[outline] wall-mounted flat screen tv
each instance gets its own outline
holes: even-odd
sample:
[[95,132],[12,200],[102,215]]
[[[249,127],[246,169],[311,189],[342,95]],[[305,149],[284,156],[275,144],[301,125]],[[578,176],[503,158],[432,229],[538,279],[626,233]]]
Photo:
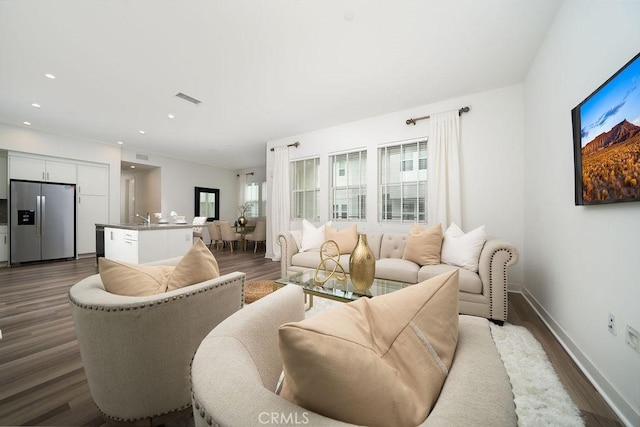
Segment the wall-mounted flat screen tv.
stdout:
[[640,201],[640,53],[630,61],[582,102],[572,110],[575,172],[575,205],[588,205],[632,201]]

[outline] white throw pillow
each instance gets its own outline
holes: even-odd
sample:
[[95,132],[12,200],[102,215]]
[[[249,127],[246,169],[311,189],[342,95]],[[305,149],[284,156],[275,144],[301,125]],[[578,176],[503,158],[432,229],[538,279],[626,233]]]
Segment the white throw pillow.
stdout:
[[485,225],[481,226],[467,233],[465,233],[453,222],[444,234],[441,255],[441,262],[444,263],[461,267],[474,272],[478,271],[479,256],[486,240]]
[[301,247],[302,234],[302,230],[291,230],[290,233],[292,236],[295,242],[298,249],[299,251]]
[[307,251],[315,249],[319,249],[325,240],[325,225],[331,225],[331,222],[327,222],[327,223],[317,228],[311,223],[305,219],[304,219],[302,223],[303,228],[300,251],[301,252]]

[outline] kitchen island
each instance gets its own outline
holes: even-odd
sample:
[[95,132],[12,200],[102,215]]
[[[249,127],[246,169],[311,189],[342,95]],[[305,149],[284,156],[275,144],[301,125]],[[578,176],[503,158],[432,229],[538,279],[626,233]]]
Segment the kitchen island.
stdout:
[[[191,247],[193,243],[193,224],[181,224],[169,223],[167,224],[96,224],[96,241],[98,246],[100,230],[103,229],[104,257],[109,259],[137,264],[160,260],[184,255]],[[100,248],[96,248],[96,255],[101,255]]]

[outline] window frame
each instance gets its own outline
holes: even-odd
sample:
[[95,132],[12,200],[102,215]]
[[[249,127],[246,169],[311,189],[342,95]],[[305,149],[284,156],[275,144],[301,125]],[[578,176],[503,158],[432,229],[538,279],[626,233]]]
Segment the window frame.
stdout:
[[[367,189],[367,166],[368,150],[365,148],[358,148],[347,152],[331,153],[328,156],[329,172],[329,217],[331,221],[344,222],[364,222],[367,218],[367,205],[366,201]],[[357,184],[350,183],[350,161],[357,161],[358,176],[358,180]],[[357,200],[355,207],[356,213],[351,212],[348,201],[353,191],[357,192]],[[336,193],[339,191],[347,191],[347,202],[345,206],[342,199],[337,201]],[[346,182],[345,186],[336,184],[337,178]],[[338,159],[346,155],[343,165]]]
[[[266,181],[249,181],[245,183],[244,199],[244,203],[250,203],[251,205],[245,216],[248,218],[257,218],[266,217],[266,204],[267,200]],[[255,186],[256,188],[257,200],[250,198],[253,192],[249,189]],[[257,216],[253,214],[257,212]]]
[[[412,140],[396,142],[383,145],[377,148],[378,174],[378,184],[377,191],[378,199],[376,208],[378,221],[382,223],[411,223],[415,222],[427,224],[428,220],[427,212],[428,204],[428,138],[421,138]],[[399,197],[392,200],[390,188],[394,188]],[[405,197],[408,191],[414,191],[416,197]],[[397,164],[392,164],[392,156],[398,157]],[[411,158],[406,157],[408,153],[412,153]],[[394,153],[390,151],[399,149],[399,152]],[[413,207],[410,213],[408,207]],[[396,179],[392,180],[393,173]]]
[[[292,220],[301,220],[306,219],[309,221],[315,221],[319,216],[320,173],[320,156],[307,158],[290,161],[290,174],[291,178],[290,185],[291,196],[290,205],[290,215]],[[307,198],[311,192],[314,196],[312,202],[312,215],[309,216],[307,211]],[[309,172],[307,170],[307,165],[309,161],[314,161],[313,170]],[[302,165],[302,177],[298,180],[298,170],[297,165]],[[302,194],[302,206],[299,206],[297,195]],[[307,176],[312,173],[316,176],[310,180]],[[315,184],[314,186],[306,186],[310,181]],[[304,183],[300,188],[296,188],[299,182]],[[300,209],[300,215],[297,213]]]

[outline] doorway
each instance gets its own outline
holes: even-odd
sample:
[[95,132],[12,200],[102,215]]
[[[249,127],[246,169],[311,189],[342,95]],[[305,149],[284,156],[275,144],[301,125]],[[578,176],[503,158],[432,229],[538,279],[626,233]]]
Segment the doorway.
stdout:
[[121,197],[120,222],[127,224],[133,224],[143,221],[135,215],[146,216],[148,212],[153,218],[153,213],[161,211],[161,168],[152,166],[122,161],[121,164]]

